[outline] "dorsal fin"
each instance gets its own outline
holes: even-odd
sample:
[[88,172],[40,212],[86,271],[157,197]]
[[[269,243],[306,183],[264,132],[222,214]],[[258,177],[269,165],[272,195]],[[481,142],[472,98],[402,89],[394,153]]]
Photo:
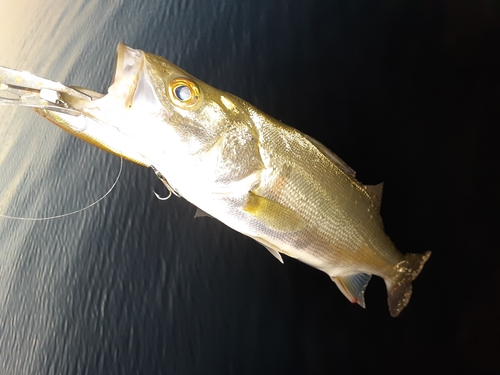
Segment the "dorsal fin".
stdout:
[[366,191],[372,200],[373,203],[375,208],[379,211],[380,211],[383,189],[383,183],[380,183],[376,185],[364,185]]
[[356,172],[348,165],[341,158],[320,142],[315,139],[307,134],[302,135],[309,141],[325,156],[336,165],[345,173],[350,177],[355,178]]

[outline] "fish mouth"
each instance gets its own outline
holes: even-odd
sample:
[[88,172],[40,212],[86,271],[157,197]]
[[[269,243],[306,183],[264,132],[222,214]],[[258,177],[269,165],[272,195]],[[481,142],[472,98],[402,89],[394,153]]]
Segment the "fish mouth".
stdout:
[[140,50],[136,50],[120,42],[117,47],[117,59],[116,63],[115,70],[114,82],[118,81],[125,77],[132,75],[136,75],[142,66],[142,63],[144,59],[144,52]]
[[131,106],[137,86],[138,80],[145,61],[145,55],[143,51],[131,48],[120,42],[117,47],[117,59],[116,61],[114,78],[112,83],[108,90],[108,93],[123,99],[126,106]]
[[80,100],[79,111],[87,118],[84,130],[75,132],[70,129],[64,129],[80,138],[108,152],[148,168],[151,164],[137,149],[133,135],[133,127],[128,119],[129,111],[133,104],[145,63],[145,55],[143,51],[131,48],[120,42],[117,47],[117,54],[113,81],[108,90],[108,94],[90,102]]

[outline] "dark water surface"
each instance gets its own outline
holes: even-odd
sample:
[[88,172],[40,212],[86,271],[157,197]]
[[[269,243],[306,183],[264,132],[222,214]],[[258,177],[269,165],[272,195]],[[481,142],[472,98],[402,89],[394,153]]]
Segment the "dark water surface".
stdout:
[[[243,98],[268,113],[322,141],[349,163],[364,183],[386,182],[382,212],[388,233],[402,252],[434,251],[416,286],[410,306],[396,319],[389,317],[383,281],[373,278],[366,292],[367,311],[349,303],[325,274],[287,258],[282,266],[263,247],[209,218],[192,219],[196,208],[178,197],[160,203],[152,191],[164,192],[152,172],[126,162],[118,186],[102,203],[82,213],[52,221],[31,222],[0,219],[0,374],[345,374],[500,373],[500,254],[495,234],[499,227],[498,128],[500,117],[500,7],[498,1],[422,1],[417,4],[401,1],[295,1],[285,0],[125,2],[95,1],[0,2],[4,21],[0,29],[0,64],[30,71],[48,78],[105,92],[112,78],[117,42],[166,57],[200,79]],[[56,215],[86,206],[101,197],[113,183],[120,167],[119,159],[71,137],[28,111],[0,107],[0,213],[31,217]]]

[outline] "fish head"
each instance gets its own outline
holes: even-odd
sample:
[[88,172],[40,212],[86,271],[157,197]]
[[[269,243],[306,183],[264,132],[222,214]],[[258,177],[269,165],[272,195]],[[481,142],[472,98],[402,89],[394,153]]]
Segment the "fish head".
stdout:
[[224,124],[221,106],[210,100],[206,94],[211,88],[165,59],[119,43],[117,49],[117,55],[113,80],[105,96],[80,87],[77,89],[93,97],[91,101],[63,93],[60,98],[70,108],[83,116],[76,116],[50,111],[38,110],[40,114],[70,133],[102,149],[139,164],[146,166],[158,164],[158,159],[173,158],[178,159],[184,155],[192,155],[214,143],[218,124]]
[[170,183],[178,185],[221,183],[227,185],[233,180],[238,181],[262,168],[257,137],[254,132],[251,118],[252,106],[235,96],[212,87],[191,75],[164,58],[137,50],[120,43],[117,48],[117,57],[114,78],[105,96],[85,89],[78,88],[93,99],[87,100],[64,94],[61,99],[73,110],[79,112],[83,116],[76,116],[48,111],[39,112],[51,121],[78,137],[107,151],[144,166],[153,166],[169,179]]
[[122,139],[126,137],[134,140],[138,144],[146,143],[149,150],[156,144],[164,150],[174,151],[176,156],[196,154],[213,146],[222,133],[228,128],[229,124],[248,120],[248,115],[244,114],[240,105],[241,99],[216,89],[194,77],[164,58],[137,50],[120,43],[117,48],[117,56],[114,79],[108,90],[108,94],[90,103],[79,100],[79,104],[75,102],[69,103],[85,115],[103,124],[107,124],[119,130]]
[[241,179],[262,167],[258,147],[258,142],[252,129],[251,106],[240,98],[215,88],[196,78],[164,58],[119,44],[115,79],[109,90],[108,96],[115,98],[123,107],[128,116],[116,125],[133,140],[135,144],[142,148],[141,153],[166,176],[182,175],[179,180],[195,183],[184,177],[190,172],[200,181],[200,174],[206,175],[206,180],[215,180],[229,182],[227,178]]
[[[163,126],[170,128],[173,142],[182,144],[186,149],[187,154],[191,155],[205,151],[213,147],[221,135],[229,131],[236,124],[248,125],[250,121],[250,116],[245,109],[246,102],[235,96],[217,89],[196,78],[164,58],[153,54],[144,53],[144,74],[139,79],[134,97],[134,102],[141,103],[143,98],[154,103],[155,107],[161,108]],[[119,56],[122,50],[125,55],[134,53],[130,48],[119,45],[118,52]]]

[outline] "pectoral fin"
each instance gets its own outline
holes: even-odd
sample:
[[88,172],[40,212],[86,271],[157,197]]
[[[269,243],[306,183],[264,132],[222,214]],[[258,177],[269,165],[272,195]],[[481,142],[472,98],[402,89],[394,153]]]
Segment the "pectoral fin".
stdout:
[[338,277],[331,277],[338,287],[343,294],[353,303],[358,303],[361,307],[365,308],[364,293],[368,283],[371,278],[370,274],[359,273],[353,275]]
[[252,215],[273,230],[283,232],[294,232],[301,229],[306,225],[302,217],[290,209],[279,203],[260,196],[252,192],[249,192],[247,202],[243,209],[246,212]]

